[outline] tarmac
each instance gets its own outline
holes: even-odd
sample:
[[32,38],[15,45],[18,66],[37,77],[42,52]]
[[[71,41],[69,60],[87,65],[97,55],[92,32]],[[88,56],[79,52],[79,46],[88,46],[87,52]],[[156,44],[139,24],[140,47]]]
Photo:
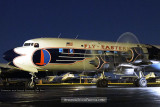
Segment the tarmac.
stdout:
[[[94,84],[86,85],[82,85],[78,84],[74,85],[69,85],[65,84],[61,85],[41,85],[39,84],[37,88],[38,89],[30,90],[17,89],[7,88],[1,88],[0,93],[0,107],[11,107],[9,106],[16,107],[51,107],[59,105],[62,106],[91,106],[98,106],[107,107],[107,106],[111,107],[115,106],[121,107],[119,106],[128,107],[140,107],[138,106],[143,107],[143,106],[148,107],[159,107],[160,105],[160,87],[155,86],[143,87],[144,88],[138,87],[133,87],[132,84],[121,84],[117,85],[113,84],[108,87],[102,88],[97,88]],[[75,100],[71,102],[68,100],[66,100],[66,102],[63,101],[64,97],[65,99],[71,99],[69,98],[76,99],[91,99],[87,101],[89,102],[83,100],[83,101],[76,102]],[[100,99],[105,99],[102,101],[95,101],[95,100],[91,102],[90,101],[95,98]]]

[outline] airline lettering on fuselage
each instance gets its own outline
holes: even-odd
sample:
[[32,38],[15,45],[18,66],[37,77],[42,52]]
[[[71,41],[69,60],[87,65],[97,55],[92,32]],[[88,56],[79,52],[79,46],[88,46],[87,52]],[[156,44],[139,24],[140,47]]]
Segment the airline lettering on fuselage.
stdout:
[[92,49],[99,48],[103,50],[107,50],[120,51],[126,51],[130,49],[129,47],[115,46],[104,45],[100,45],[100,48],[98,44],[97,46],[92,44],[93,45],[84,44],[84,48],[88,49]]

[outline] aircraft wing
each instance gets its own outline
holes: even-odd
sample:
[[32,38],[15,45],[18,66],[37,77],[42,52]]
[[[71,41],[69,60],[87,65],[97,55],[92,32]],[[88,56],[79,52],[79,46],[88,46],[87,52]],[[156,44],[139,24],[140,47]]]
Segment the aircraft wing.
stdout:
[[[31,72],[24,69],[21,69],[15,66],[14,66],[10,63],[0,63],[0,74],[3,72],[8,72],[13,71],[11,72],[16,71],[24,71]],[[24,68],[26,68],[27,70],[27,68],[31,70],[32,70],[32,67],[24,66]],[[34,70],[37,71],[36,67]]]
[[0,63],[0,68],[11,69],[20,69],[16,67],[8,64],[9,63]]

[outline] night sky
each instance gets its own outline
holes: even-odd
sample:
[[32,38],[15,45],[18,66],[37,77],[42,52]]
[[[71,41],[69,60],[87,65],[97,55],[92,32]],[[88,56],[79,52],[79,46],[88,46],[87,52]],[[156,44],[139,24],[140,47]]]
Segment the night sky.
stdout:
[[2,55],[5,51],[22,45],[26,40],[35,38],[44,37],[57,37],[61,32],[61,38],[74,38],[79,35],[78,39],[99,40],[112,41],[116,41],[121,34],[125,32],[131,32],[135,34],[138,38],[141,43],[150,44],[160,44],[160,0],[0,0],[0,47],[0,62],[4,62]]

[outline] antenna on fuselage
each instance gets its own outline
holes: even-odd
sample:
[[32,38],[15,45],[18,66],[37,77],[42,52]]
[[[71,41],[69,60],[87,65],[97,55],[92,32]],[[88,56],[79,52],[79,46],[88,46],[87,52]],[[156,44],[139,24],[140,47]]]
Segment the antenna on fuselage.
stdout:
[[58,36],[59,39],[61,35],[61,32]]
[[79,35],[77,35],[75,39],[77,39]]

